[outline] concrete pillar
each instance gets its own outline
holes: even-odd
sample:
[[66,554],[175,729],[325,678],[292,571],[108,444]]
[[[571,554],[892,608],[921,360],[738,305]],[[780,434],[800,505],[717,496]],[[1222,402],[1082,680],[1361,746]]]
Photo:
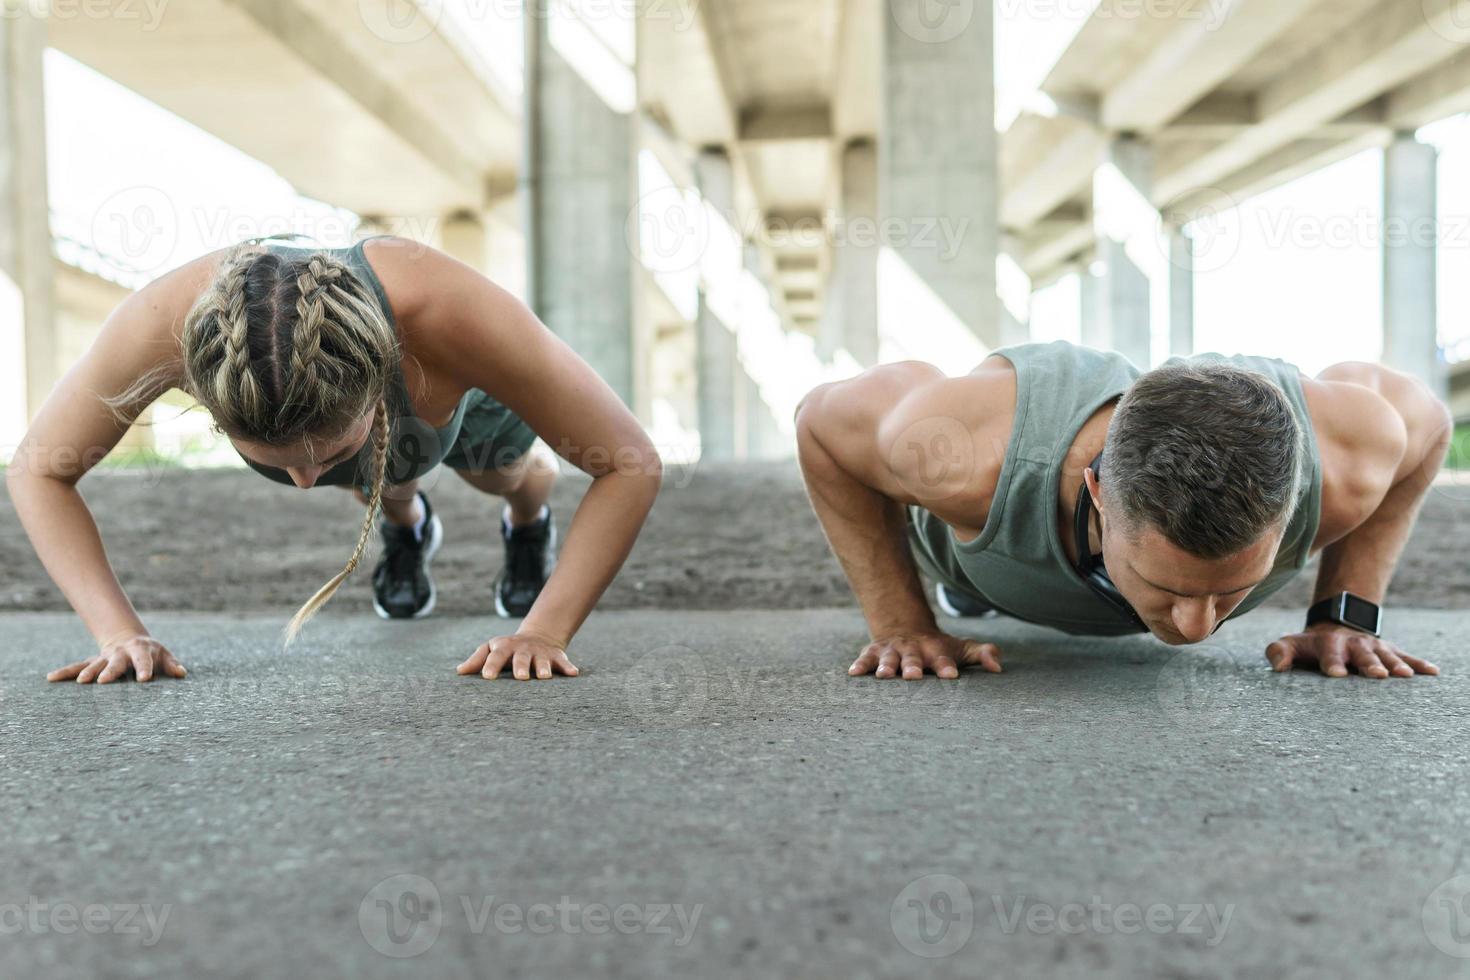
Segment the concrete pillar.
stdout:
[[585,359],[631,407],[636,404],[635,387],[639,378],[635,318],[635,256],[624,232],[636,203],[635,132],[633,113],[613,108],[552,45],[551,4],[529,4],[523,20],[525,35],[524,147],[520,191],[523,198],[528,302],[543,321]]
[[1079,280],[1079,301],[1080,343],[1084,346],[1101,350],[1111,349],[1111,339],[1107,330],[1107,318],[1102,306],[1106,294],[1102,287],[1102,264],[1095,260],[1082,266],[1078,272]]
[[[730,254],[732,268],[707,271],[700,284],[698,313],[695,325],[695,348],[698,426],[701,436],[701,456],[708,460],[729,460],[739,457],[737,413],[740,399],[736,387],[745,377],[739,360],[735,326],[721,319],[711,301],[713,290],[709,275],[725,276],[732,282],[741,274],[744,254],[742,250]],[[720,214],[734,214],[734,174],[729,156],[722,149],[705,149],[699,153],[695,168],[701,197]]]
[[877,363],[879,343],[878,302],[878,186],[877,147],[870,139],[858,139],[848,144],[841,153],[840,172],[840,217],[843,233],[838,236],[832,251],[832,267],[827,288],[818,350],[823,359],[830,361],[838,350],[846,350],[861,366],[870,367]]
[[14,445],[61,375],[56,339],[54,274],[49,219],[42,59],[46,44],[45,23],[24,5],[0,17],[0,443]]
[[[997,347],[1000,338],[995,265],[999,248],[997,139],[995,124],[993,3],[989,0],[936,4],[929,0],[891,0],[882,6],[881,109],[878,155],[880,234],[896,263],[880,265],[880,334],[885,340],[918,329],[913,314],[922,309],[932,331],[951,325],[931,323],[936,312],[952,314],[955,327],[972,335],[986,348]],[[900,298],[888,295],[899,288],[907,293]]]
[[488,245],[486,225],[481,216],[471,211],[457,211],[442,217],[439,222],[438,245],[440,250],[482,273],[486,272]]
[[1170,344],[1169,351],[1171,356],[1190,356],[1194,351],[1194,254],[1192,241],[1178,226],[1168,229],[1170,265],[1169,270],[1169,330]]
[[1144,370],[1151,366],[1154,282],[1162,296],[1168,285],[1162,269],[1166,245],[1157,240],[1159,233],[1157,213],[1152,209],[1153,149],[1137,137],[1115,137],[1094,177],[1093,209],[1097,243],[1091,329],[1100,346],[1122,353]]
[[1437,149],[1417,141],[1411,132],[1398,133],[1384,152],[1383,223],[1383,362],[1422,379],[1442,398],[1447,394],[1447,373],[1439,355],[1437,337]]

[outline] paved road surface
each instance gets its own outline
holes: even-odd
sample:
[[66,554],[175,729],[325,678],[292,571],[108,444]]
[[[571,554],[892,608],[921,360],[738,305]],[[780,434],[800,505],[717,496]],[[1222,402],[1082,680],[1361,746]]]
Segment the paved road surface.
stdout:
[[7,614],[0,769],[6,827],[0,837],[0,976],[573,976],[889,976],[930,970],[950,976],[1467,976],[1470,951],[1470,667],[1463,614],[1394,612],[1395,634],[1445,667],[1444,677],[1382,682],[1267,673],[1259,650],[1297,615],[1265,612],[1228,628],[1209,646],[1179,653],[1148,641],[1081,642],[1009,622],[988,628],[1008,646],[1008,673],[909,684],[843,677],[862,630],[852,611],[778,613],[607,613],[594,618],[576,649],[584,677],[538,685],[456,678],[451,667],[482,638],[483,620],[439,618],[408,625],[329,613],[289,656],[275,652],[282,617],[157,616],[156,629],[193,671],[188,681],[97,688],[43,684],[40,674],[74,654],[84,634],[71,616]]

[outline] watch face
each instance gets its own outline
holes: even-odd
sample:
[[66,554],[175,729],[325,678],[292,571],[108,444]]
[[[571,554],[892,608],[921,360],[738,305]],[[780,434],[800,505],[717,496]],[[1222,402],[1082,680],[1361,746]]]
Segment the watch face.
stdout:
[[1342,616],[1345,622],[1360,629],[1376,633],[1379,628],[1379,610],[1376,605],[1351,594],[1346,594],[1343,598]]

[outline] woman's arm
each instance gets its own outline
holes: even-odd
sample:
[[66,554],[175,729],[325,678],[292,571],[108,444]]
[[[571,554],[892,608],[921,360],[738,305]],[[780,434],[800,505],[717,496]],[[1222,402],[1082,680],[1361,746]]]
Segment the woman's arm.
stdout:
[[[369,245],[371,257],[383,277],[407,343],[436,376],[451,379],[458,389],[482,388],[525,420],[553,450],[595,478],[570,526],[557,567],[519,632],[565,649],[625,561],[660,489],[662,474],[661,460],[646,432],[610,387],[567,345],[557,337],[519,300],[470,268],[432,249]],[[516,676],[523,676],[519,657],[513,665]],[[490,657],[495,673],[504,665]]]
[[145,642],[123,650],[124,641],[149,634],[110,567],[96,523],[77,487],[78,481],[115,446],[143,405],[136,406],[120,421],[101,399],[119,394],[144,375],[164,367],[160,381],[165,387],[174,380],[168,366],[178,363],[177,325],[214,261],[209,257],[168,275],[125,300],[107,320],[91,349],[58,383],[34,419],[6,471],[6,484],[19,518],[45,568],[104,652],[114,651],[88,676],[95,657],[52,674],[54,680],[70,670],[69,677],[112,680],[133,668],[145,680],[156,660],[169,674],[172,659]]

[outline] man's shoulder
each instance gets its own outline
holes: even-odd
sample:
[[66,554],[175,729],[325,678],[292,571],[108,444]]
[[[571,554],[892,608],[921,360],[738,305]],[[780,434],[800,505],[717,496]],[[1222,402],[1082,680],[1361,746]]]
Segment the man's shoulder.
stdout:
[[1015,410],[1017,380],[1013,367],[1003,358],[990,357],[968,374],[956,378],[933,374],[923,378],[896,400],[880,422],[876,444],[893,479],[903,487],[911,501],[932,511],[954,527],[983,526],[1008,447]]

